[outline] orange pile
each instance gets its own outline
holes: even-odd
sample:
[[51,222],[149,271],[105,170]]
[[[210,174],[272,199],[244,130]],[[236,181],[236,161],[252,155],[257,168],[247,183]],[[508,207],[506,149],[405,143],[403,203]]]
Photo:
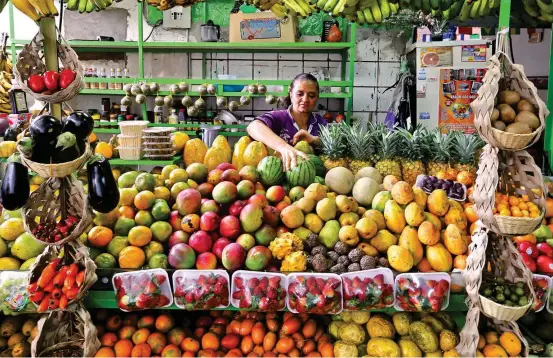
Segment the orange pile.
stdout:
[[541,214],[539,207],[528,199],[528,196],[524,195],[522,197],[512,196],[496,193],[495,196],[495,201],[494,214],[505,216],[520,217],[534,218],[538,218]]

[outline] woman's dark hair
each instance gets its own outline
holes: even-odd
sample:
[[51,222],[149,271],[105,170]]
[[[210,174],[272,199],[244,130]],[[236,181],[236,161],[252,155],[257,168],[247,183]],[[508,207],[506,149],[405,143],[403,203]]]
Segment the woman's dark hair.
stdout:
[[287,108],[292,104],[290,95],[297,82],[302,81],[314,82],[315,83],[317,88],[317,92],[319,92],[319,84],[317,78],[312,75],[313,74],[305,73],[301,73],[303,74],[298,74],[292,81],[290,85],[288,90],[288,94],[284,99],[282,103],[283,104],[283,108]]

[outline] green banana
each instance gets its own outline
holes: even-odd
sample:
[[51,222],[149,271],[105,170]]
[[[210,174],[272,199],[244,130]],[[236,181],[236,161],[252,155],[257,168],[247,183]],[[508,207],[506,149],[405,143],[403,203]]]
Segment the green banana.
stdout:
[[316,7],[320,9],[323,9],[325,4],[326,4],[327,0],[318,0],[316,4]]
[[464,0],[462,8],[459,15],[459,20],[462,21],[467,21],[470,15],[471,10],[474,5],[474,1],[470,3]]
[[381,23],[383,19],[382,13],[377,1],[378,0],[371,0],[371,4],[369,8],[372,14],[372,16],[374,20],[374,22],[379,23]]
[[357,22],[361,24],[363,24],[367,23],[365,16],[363,11],[358,10],[356,13],[357,15]]
[[86,6],[85,11],[88,13],[92,13],[90,12],[94,11],[95,7],[93,3],[92,4],[91,0],[88,0]]
[[67,3],[67,9],[73,11],[78,9],[78,0],[69,0]]
[[449,9],[450,8],[452,4],[452,0],[441,0],[440,5],[439,7],[442,12]]
[[365,8],[362,13],[364,14],[364,16],[366,23],[372,24],[376,23],[371,11],[369,8]]
[[432,9],[430,4],[430,0],[422,0],[422,4],[421,8],[424,14],[428,14],[430,13]]
[[337,4],[334,8],[332,12],[333,17],[334,16],[337,16],[341,14],[342,10],[343,11],[345,6],[346,0],[339,0]]
[[548,2],[544,0],[536,0],[537,4],[540,9],[542,13],[544,12],[548,14],[553,14],[553,4],[550,0],[548,4]]
[[324,7],[324,11],[327,12],[331,12],[334,8],[338,2],[338,0],[328,0]]
[[476,19],[479,15],[479,11],[481,0],[476,0],[472,2],[473,5],[470,12],[470,16],[472,19]]
[[535,0],[532,7],[531,2],[530,0],[522,0],[523,2],[524,7],[527,13],[533,17],[538,17],[541,15],[540,10],[539,6],[538,8],[536,1],[535,3]]
[[346,3],[346,7],[351,7],[355,8],[356,6],[359,2],[359,0],[347,0]]
[[354,5],[353,7],[345,7],[343,12],[341,12],[345,15],[355,16],[357,9]]
[[488,1],[490,0],[480,0],[479,15],[482,17],[486,16],[489,14],[489,10]]
[[450,18],[453,19],[458,17],[461,11],[462,7],[464,3],[464,0],[458,0],[452,4],[450,14]]
[[447,20],[451,19],[450,14],[450,10],[448,7],[448,9],[441,11],[442,13],[443,18],[446,20]]
[[390,8],[393,15],[397,14],[399,10],[399,6],[401,6],[397,3],[391,3],[390,1]]
[[378,0],[378,2],[383,19],[385,19],[389,18],[391,14],[391,10],[389,5],[388,0]]
[[88,2],[88,0],[79,0],[78,9],[80,13],[84,13],[86,11],[86,7]]

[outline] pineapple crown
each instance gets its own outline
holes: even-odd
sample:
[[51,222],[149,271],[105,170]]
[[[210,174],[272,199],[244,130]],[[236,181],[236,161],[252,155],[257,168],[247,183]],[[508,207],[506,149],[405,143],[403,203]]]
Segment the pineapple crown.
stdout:
[[344,136],[348,145],[350,151],[354,159],[359,160],[368,160],[373,151],[372,141],[372,137],[370,132],[363,129],[361,123],[358,121],[349,126],[343,126]]
[[336,125],[330,125],[326,126],[322,125],[319,125],[320,148],[322,153],[326,155],[332,159],[338,158],[347,155],[348,151],[347,145],[344,134],[344,126],[348,126],[346,122],[342,122]]
[[429,157],[431,152],[428,143],[428,137],[429,133],[425,126],[419,125],[411,132],[407,129],[401,128],[397,129],[400,138],[399,153],[402,157],[410,161],[425,161]]
[[400,141],[399,140],[399,132],[396,130],[392,130],[388,129],[385,125],[381,124],[375,125],[372,137],[374,146],[378,156],[379,156],[379,160],[390,159],[398,154]]
[[476,152],[483,147],[485,143],[478,134],[466,134],[459,131],[455,131],[453,137],[452,153],[455,161],[461,164],[475,164],[476,160]]
[[429,146],[432,156],[432,160],[437,162],[444,163],[448,163],[451,158],[451,152],[453,144],[454,136],[453,131],[451,131],[446,134],[442,134],[440,128],[437,128],[431,131],[428,137],[428,142]]

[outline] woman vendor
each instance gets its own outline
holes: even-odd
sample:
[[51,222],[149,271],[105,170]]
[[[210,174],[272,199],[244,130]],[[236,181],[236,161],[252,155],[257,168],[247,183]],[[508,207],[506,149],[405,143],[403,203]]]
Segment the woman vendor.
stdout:
[[288,170],[296,165],[296,157],[308,158],[306,154],[292,147],[297,143],[303,140],[314,146],[319,146],[319,125],[327,125],[326,121],[320,115],[312,113],[319,99],[319,87],[317,79],[309,73],[296,75],[289,88],[289,92],[285,102],[288,109],[270,111],[256,118],[247,128],[248,134],[256,140],[263,143],[277,152],[281,154],[284,170]]

